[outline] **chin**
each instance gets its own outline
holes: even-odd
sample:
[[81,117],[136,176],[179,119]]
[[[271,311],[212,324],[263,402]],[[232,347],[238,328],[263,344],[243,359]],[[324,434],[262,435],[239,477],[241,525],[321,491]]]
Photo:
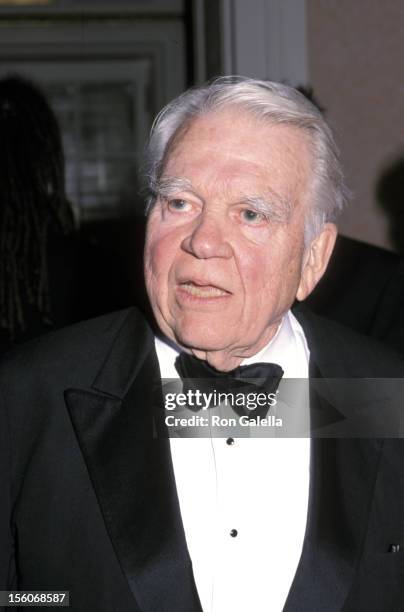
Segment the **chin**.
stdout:
[[204,352],[207,351],[217,351],[224,350],[229,343],[223,337],[216,334],[208,333],[206,329],[200,329],[178,327],[174,330],[176,341],[184,347]]

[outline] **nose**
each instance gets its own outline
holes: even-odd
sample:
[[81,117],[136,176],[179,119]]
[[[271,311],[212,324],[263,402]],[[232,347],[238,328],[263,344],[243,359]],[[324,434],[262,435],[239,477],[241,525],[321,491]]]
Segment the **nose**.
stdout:
[[232,248],[226,238],[226,223],[224,219],[218,219],[217,216],[210,215],[206,212],[202,212],[198,220],[198,224],[193,229],[188,236],[185,237],[181,245],[183,250],[200,259],[206,259],[215,257],[228,259],[232,257]]

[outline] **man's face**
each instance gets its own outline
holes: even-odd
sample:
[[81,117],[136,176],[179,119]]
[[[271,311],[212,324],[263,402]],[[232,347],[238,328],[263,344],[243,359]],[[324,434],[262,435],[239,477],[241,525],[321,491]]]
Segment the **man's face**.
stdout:
[[305,135],[293,126],[264,124],[240,110],[228,109],[195,119],[174,141],[162,172],[160,193],[149,216],[145,252],[145,270],[147,289],[156,319],[164,334],[217,368],[225,370],[235,367],[242,359],[259,351],[274,335],[284,314],[292,304],[301,285],[304,253],[304,219],[307,205],[305,201],[311,169],[311,156]]

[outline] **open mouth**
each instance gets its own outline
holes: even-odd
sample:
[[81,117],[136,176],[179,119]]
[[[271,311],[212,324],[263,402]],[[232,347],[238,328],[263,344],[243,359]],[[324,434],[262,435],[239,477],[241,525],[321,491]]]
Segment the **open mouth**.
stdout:
[[202,298],[216,298],[220,297],[229,296],[231,293],[223,289],[214,285],[206,284],[200,284],[194,281],[187,281],[179,283],[180,289],[191,296]]

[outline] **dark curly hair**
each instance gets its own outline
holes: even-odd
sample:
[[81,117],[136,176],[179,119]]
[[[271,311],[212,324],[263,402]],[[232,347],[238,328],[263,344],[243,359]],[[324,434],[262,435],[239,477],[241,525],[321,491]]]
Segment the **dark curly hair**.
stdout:
[[30,82],[18,76],[12,75],[0,80],[0,302],[1,315],[0,324],[13,338],[17,331],[24,331],[26,326],[24,307],[26,301],[39,311],[42,321],[49,324],[52,318],[49,288],[47,252],[48,237],[50,229],[58,226],[66,235],[74,230],[74,219],[65,191],[64,158],[59,127],[55,116],[42,92]]

